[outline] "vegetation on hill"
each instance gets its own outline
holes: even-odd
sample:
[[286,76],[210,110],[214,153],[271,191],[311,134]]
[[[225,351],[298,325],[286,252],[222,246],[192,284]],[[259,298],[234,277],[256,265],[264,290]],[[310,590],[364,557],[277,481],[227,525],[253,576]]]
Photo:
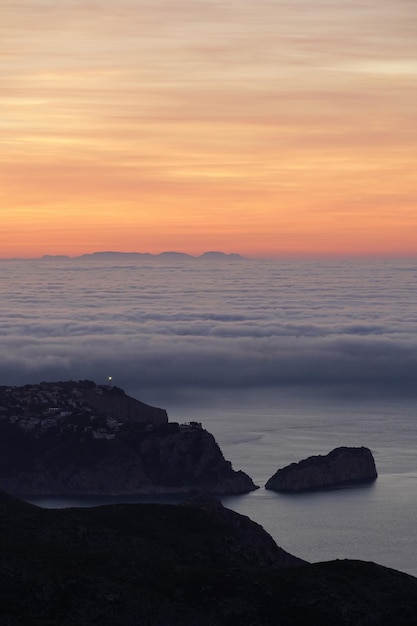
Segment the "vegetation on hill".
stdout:
[[417,609],[417,579],[371,563],[355,561],[338,561],[311,565],[303,563],[277,547],[261,527],[246,518],[224,508],[218,503],[205,500],[185,505],[116,505],[85,509],[44,510],[3,495],[0,499],[1,561],[0,574],[0,605],[2,626],[85,626],[96,624],[103,626],[298,626],[308,624],[330,626],[414,626]]

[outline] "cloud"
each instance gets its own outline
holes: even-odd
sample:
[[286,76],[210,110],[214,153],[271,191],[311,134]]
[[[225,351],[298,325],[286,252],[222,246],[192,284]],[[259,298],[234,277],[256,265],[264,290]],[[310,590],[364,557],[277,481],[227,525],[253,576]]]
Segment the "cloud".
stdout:
[[7,62],[2,66],[1,191],[4,240],[1,254],[8,256],[63,252],[73,254],[112,243],[124,249],[147,245],[155,251],[175,240],[175,246],[197,252],[203,246],[231,246],[251,255],[284,253],[340,253],[346,251],[415,250],[415,104],[410,95],[410,79],[416,76],[416,63],[409,55],[415,44],[415,9],[410,0],[333,3],[289,2],[192,2],[188,0],[66,0],[26,0],[1,3],[0,39]]
[[5,294],[0,311],[0,330],[3,348],[0,357],[0,379],[3,384],[19,384],[49,380],[90,378],[104,383],[111,374],[117,384],[127,390],[149,390],[199,389],[252,388],[284,386],[355,386],[395,392],[415,388],[417,369],[416,305],[414,292],[404,289],[414,276],[412,261],[396,267],[374,261],[362,266],[340,262],[339,266],[270,262],[253,262],[229,266],[156,264],[148,266],[144,273],[141,263],[129,269],[107,263],[82,265],[82,261],[74,260],[64,264],[57,262],[3,262]]

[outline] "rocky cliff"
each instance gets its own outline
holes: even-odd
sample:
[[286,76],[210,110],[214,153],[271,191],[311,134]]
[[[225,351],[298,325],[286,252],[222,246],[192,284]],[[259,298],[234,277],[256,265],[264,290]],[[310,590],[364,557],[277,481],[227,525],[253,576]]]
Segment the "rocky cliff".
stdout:
[[155,427],[152,431],[127,429],[113,440],[84,440],[74,447],[74,442],[46,451],[31,470],[8,482],[0,477],[0,488],[12,487],[12,493],[19,495],[88,495],[185,494],[201,493],[214,494],[234,494],[245,493],[257,489],[251,479],[243,471],[234,471],[230,462],[226,461],[212,434],[201,428],[183,428],[177,424],[170,424],[165,427]]
[[168,423],[166,411],[151,407],[125,395],[122,390],[98,386],[86,380],[76,383],[43,383],[38,386],[30,385],[20,388],[0,388],[0,488],[20,496],[51,495],[119,495],[186,493],[233,494],[246,493],[256,488],[251,479],[242,471],[235,471],[223,455],[213,436],[195,422],[188,424]]
[[248,517],[237,513],[223,506],[219,500],[204,495],[195,497],[182,503],[181,506],[192,507],[202,511],[213,520],[217,520],[226,529],[225,538],[228,546],[235,558],[239,559],[240,565],[268,567],[290,567],[299,566],[307,562],[278,547],[270,535],[258,524],[254,522]]
[[417,580],[410,576],[370,563],[346,560],[315,564],[304,564],[279,548],[261,528],[246,518],[224,508],[218,503],[200,502],[183,505],[144,504],[103,506],[94,508],[46,510],[0,495],[1,560],[0,577],[0,622],[4,626],[73,626],[98,624],[105,626],[270,626],[304,626],[308,624],[329,626],[415,626],[417,610]]
[[335,487],[354,483],[374,481],[377,477],[377,473],[373,456],[370,450],[364,447],[338,447],[325,456],[320,455],[310,457],[297,463],[293,463],[279,470],[267,481],[265,488],[280,492],[294,492]]

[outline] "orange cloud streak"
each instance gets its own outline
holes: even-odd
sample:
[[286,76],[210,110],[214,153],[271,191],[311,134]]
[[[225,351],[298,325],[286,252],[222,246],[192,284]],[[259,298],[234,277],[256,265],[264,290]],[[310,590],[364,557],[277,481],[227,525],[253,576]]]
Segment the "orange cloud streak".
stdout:
[[156,0],[152,7],[140,0],[54,3],[50,0],[36,0],[2,8],[0,61],[2,65],[0,191],[3,223],[0,256],[73,255],[100,249],[151,251],[175,249],[197,254],[211,248],[251,255],[312,254],[417,254],[415,92],[409,87],[417,76],[417,63],[409,54],[414,42],[412,6],[404,0],[367,3],[366,7],[352,0],[341,6],[318,3],[313,12],[307,0],[300,0],[295,7],[283,2],[240,3],[239,9],[226,3]]

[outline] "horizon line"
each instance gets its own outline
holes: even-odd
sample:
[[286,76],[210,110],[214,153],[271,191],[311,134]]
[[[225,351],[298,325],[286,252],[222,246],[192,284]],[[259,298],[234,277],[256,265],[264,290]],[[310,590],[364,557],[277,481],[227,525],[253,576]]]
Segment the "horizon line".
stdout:
[[376,253],[321,253],[317,252],[291,253],[281,253],[251,256],[236,252],[225,252],[217,250],[210,250],[197,254],[192,254],[187,252],[174,250],[165,250],[155,253],[138,251],[106,250],[97,250],[92,252],[83,252],[75,255],[46,253],[40,256],[0,256],[0,261],[29,261],[61,259],[64,260],[73,260],[107,255],[110,256],[143,256],[155,258],[169,255],[193,259],[208,258],[206,257],[230,258],[246,260],[277,260],[340,259],[338,260],[347,259],[417,259],[417,252],[400,253],[396,252]]

